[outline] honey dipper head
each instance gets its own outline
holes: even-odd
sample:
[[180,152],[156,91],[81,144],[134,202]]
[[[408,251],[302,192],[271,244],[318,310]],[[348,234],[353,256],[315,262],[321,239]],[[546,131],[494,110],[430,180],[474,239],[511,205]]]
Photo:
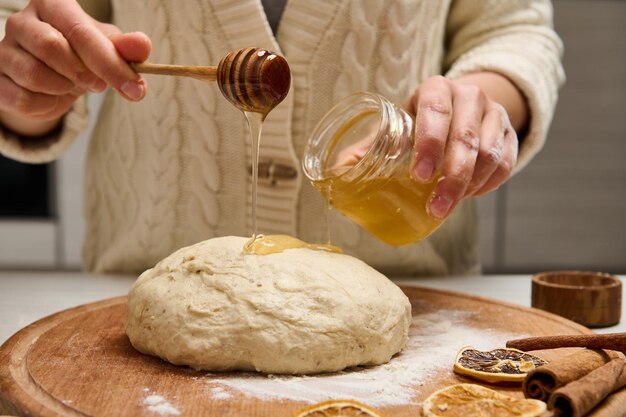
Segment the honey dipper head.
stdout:
[[269,50],[251,47],[234,51],[223,57],[218,66],[217,79],[219,87],[225,97],[238,108],[244,111],[261,113],[265,115],[280,103],[287,95],[291,81],[290,70],[286,60],[281,56]]

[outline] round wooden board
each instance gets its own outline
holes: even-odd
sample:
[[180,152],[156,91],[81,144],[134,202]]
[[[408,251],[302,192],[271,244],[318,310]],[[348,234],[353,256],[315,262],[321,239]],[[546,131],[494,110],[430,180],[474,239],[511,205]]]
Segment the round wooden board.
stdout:
[[[238,377],[237,373],[213,375],[173,365],[134,350],[125,334],[123,325],[126,308],[126,297],[118,297],[63,311],[31,324],[17,333],[0,348],[0,413],[35,416],[87,416],[102,417],[179,415],[184,416],[231,417],[289,417],[308,404],[303,401],[262,398],[248,395],[238,390],[232,390],[224,397],[212,395],[208,391],[212,378]],[[524,336],[589,333],[588,329],[562,318],[542,311],[473,296],[438,290],[407,286],[403,289],[412,301],[414,317],[452,311],[463,313],[463,321],[470,328],[486,331]],[[451,366],[440,369],[435,375],[415,384],[414,398],[410,404],[378,407],[388,417],[420,416],[419,402],[436,389],[459,382],[475,382],[452,374]],[[536,353],[548,360],[570,353],[566,348]],[[495,387],[516,396],[523,397],[517,386]],[[459,340],[460,346],[479,342],[475,340]],[[147,399],[148,394],[160,395]],[[161,398],[172,403],[163,404]]]

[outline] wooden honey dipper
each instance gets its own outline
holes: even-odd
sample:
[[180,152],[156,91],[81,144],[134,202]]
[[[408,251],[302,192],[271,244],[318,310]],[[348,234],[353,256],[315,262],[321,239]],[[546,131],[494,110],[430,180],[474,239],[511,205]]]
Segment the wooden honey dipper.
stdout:
[[243,111],[261,113],[264,117],[286,97],[290,87],[291,78],[288,63],[283,57],[271,51],[259,48],[250,47],[236,50],[224,56],[217,66],[197,66],[167,65],[148,63],[131,63],[132,68],[139,73],[168,75],[185,76],[212,82],[216,81],[224,97],[239,109]]

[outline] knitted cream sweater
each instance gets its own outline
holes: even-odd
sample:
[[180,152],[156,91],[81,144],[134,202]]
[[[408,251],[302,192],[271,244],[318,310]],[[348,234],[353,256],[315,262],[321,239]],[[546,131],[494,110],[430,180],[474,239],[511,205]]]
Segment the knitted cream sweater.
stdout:
[[[297,177],[260,180],[258,220],[259,232],[291,234],[315,243],[324,240],[324,203],[318,192],[303,178],[299,162],[309,133],[335,100],[355,91],[369,90],[401,103],[425,78],[440,73],[452,78],[471,72],[487,70],[505,74],[526,94],[531,111],[531,123],[520,152],[518,171],[542,147],[564,75],[560,64],[561,42],[552,29],[551,6],[549,0],[289,0],[275,38],[269,27],[259,0],[185,0],[112,0],[110,20],[126,31],[144,31],[153,40],[152,62],[197,65],[216,64],[225,53],[239,47],[256,46],[277,50],[288,59],[294,77],[289,97],[266,119],[260,150],[261,161],[293,168]],[[93,271],[142,271],[179,247],[215,236],[251,234],[250,141],[242,114],[223,98],[216,86],[189,79],[148,76],[149,94],[141,103],[128,103],[112,92],[107,95],[88,151],[85,186],[87,233],[84,249],[84,267]],[[478,269],[477,234],[473,201],[463,202],[435,234],[420,243],[398,248],[386,246],[338,214],[333,216],[332,242],[375,267],[392,274],[437,274],[474,272]],[[21,161],[42,162],[57,158],[85,126],[87,113],[82,99],[66,117],[61,135],[33,143],[4,133],[0,138],[0,153]],[[109,11],[107,2],[92,0],[82,5],[98,18]],[[5,14],[21,6],[21,0],[0,0]]]

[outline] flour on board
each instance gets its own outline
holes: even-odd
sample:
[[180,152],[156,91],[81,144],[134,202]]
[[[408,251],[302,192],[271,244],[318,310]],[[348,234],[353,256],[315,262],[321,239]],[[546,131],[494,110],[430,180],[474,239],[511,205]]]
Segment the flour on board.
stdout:
[[417,404],[416,396],[419,392],[420,386],[440,372],[451,369],[458,350],[463,346],[472,345],[479,349],[486,350],[502,346],[506,340],[524,336],[471,327],[465,320],[470,313],[456,310],[444,310],[434,313],[414,316],[410,330],[410,339],[405,349],[386,364],[374,367],[359,367],[332,374],[305,376],[264,375],[252,373],[240,373],[233,376],[226,376],[218,374],[209,374],[196,379],[205,381],[210,387],[208,393],[214,400],[227,400],[235,393],[264,400],[288,400],[312,403],[339,398],[360,401],[376,407],[412,404]]
[[180,411],[164,398],[161,395],[151,394],[149,390],[144,388],[144,393],[145,391],[148,395],[143,399],[142,403],[148,410],[159,414],[163,416],[177,416],[181,414]]

